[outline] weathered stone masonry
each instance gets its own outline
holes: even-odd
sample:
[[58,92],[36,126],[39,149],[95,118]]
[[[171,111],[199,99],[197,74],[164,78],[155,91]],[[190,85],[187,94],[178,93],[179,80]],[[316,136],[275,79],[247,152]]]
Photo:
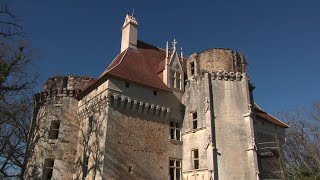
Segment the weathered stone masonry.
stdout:
[[138,40],[137,30],[138,24],[135,17],[127,15],[122,30],[121,51],[98,79],[74,76],[51,77],[44,86],[44,91],[34,96],[34,115],[31,126],[24,179],[74,179],[121,180],[126,179],[169,180],[226,180],[282,179],[283,175],[279,158],[279,148],[284,142],[285,130],[288,126],[262,110],[253,100],[253,89],[247,73],[247,63],[245,57],[234,50],[217,48],[190,55],[187,59],[183,57],[183,52],[178,50],[176,40],[173,41],[171,50],[167,41],[165,50]]

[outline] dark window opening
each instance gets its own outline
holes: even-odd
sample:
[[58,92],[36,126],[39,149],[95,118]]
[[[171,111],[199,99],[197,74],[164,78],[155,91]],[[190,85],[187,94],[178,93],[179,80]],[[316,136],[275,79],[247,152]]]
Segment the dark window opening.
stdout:
[[193,129],[197,129],[198,127],[197,114],[197,112],[193,112],[192,115],[192,127]]
[[191,75],[194,75],[195,73],[195,66],[194,62],[191,62],[190,65],[190,69]]
[[157,91],[153,91],[153,93],[156,97],[157,95]]
[[128,88],[130,87],[130,83],[126,82],[125,83],[125,87]]
[[193,165],[194,169],[199,169],[199,153],[198,149],[194,149],[196,150],[192,150]]
[[50,122],[52,123],[51,124],[49,134],[49,139],[57,139],[58,137],[60,125],[60,120],[54,120]]
[[170,167],[169,171],[170,175],[170,180],[180,180],[181,178],[181,161],[179,160],[170,160],[170,164],[169,162]]
[[45,159],[44,165],[44,169],[43,178],[45,180],[51,180],[53,175],[54,160],[52,159]]
[[61,88],[68,88],[68,86],[69,82],[68,77],[64,77],[63,80],[63,86],[62,84],[63,87]]
[[88,173],[88,168],[89,156],[87,155],[86,154],[83,158],[83,177],[86,177]]
[[181,135],[180,126],[178,122],[170,121],[170,139],[172,139],[180,141],[181,139]]
[[132,166],[129,166],[128,168],[128,172],[132,173]]
[[91,116],[89,117],[88,126],[88,134],[89,136],[92,132],[93,128],[93,116]]

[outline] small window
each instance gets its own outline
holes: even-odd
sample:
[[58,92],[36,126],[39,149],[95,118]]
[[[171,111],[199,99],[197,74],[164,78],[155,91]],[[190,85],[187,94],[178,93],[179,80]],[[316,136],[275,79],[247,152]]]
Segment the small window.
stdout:
[[194,75],[195,73],[195,64],[196,63],[192,62],[190,64],[190,71],[191,75]]
[[197,129],[198,127],[197,114],[197,112],[193,112],[192,115],[192,127],[193,129]]
[[60,120],[54,120],[50,122],[52,123],[51,124],[49,134],[49,139],[57,139],[58,137],[60,125]]
[[129,166],[128,168],[128,172],[132,173],[132,166]]
[[178,89],[181,89],[181,74],[177,72],[176,73],[176,86],[174,86]]
[[52,159],[45,159],[44,166],[43,179],[46,180],[51,180],[53,175],[54,160]]
[[181,180],[181,160],[170,160],[169,164],[170,168],[169,170],[170,174],[170,180]]
[[88,173],[88,169],[89,157],[88,155],[84,155],[83,160],[83,170],[82,168],[83,172],[83,177],[86,177]]
[[153,93],[156,97],[157,95],[157,91],[153,91]]
[[90,116],[88,122],[88,132],[87,132],[89,136],[92,132],[93,128],[93,116]]
[[178,122],[170,121],[170,139],[172,139],[180,141],[181,139],[181,133],[180,124]]
[[171,69],[170,72],[170,86],[171,88],[180,89],[181,91],[182,87],[182,83],[181,85],[182,80],[181,80],[182,78],[181,73],[180,73],[176,71]]
[[130,83],[126,82],[125,83],[125,87],[128,88],[130,87]]
[[193,151],[192,149],[192,153],[193,165],[194,170],[195,169],[199,169],[199,153],[198,149],[194,149]]

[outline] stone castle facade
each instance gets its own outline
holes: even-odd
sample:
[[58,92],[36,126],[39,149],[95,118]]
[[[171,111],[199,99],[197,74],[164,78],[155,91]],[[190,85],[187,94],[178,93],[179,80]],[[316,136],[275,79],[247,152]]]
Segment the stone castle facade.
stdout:
[[254,88],[250,83],[247,71],[247,64],[244,56],[232,50],[215,48],[192,54],[184,59],[182,51],[178,50],[176,40],[172,44],[172,50],[166,43],[166,48],[162,49],[138,40],[138,24],[134,16],[127,15],[122,30],[121,51],[98,79],[76,76],[51,77],[45,84],[43,91],[34,96],[34,115],[30,129],[26,167],[24,179],[110,179],[125,180],[138,179],[161,180],[231,180],[282,179],[283,177],[279,159],[281,155],[279,148],[284,141],[287,125],[262,110],[254,101],[252,92]]

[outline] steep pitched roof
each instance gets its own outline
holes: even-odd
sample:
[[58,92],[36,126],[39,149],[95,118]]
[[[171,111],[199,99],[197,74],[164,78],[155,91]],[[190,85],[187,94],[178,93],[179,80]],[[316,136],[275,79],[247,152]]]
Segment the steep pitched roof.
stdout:
[[263,110],[255,103],[254,106],[256,115],[272,123],[282,127],[285,128],[289,128],[289,126],[283,122],[269,114]]
[[129,49],[124,51],[118,55],[116,57],[101,75],[97,81],[83,91],[78,97],[80,99],[90,92],[90,91],[104,82],[108,77],[112,77],[127,81],[136,83],[145,86],[160,90],[169,92],[171,91],[157,75],[159,73],[159,69],[164,69],[164,64],[160,63],[165,59],[165,51],[161,49],[141,41],[138,41],[137,46],[137,50]]

